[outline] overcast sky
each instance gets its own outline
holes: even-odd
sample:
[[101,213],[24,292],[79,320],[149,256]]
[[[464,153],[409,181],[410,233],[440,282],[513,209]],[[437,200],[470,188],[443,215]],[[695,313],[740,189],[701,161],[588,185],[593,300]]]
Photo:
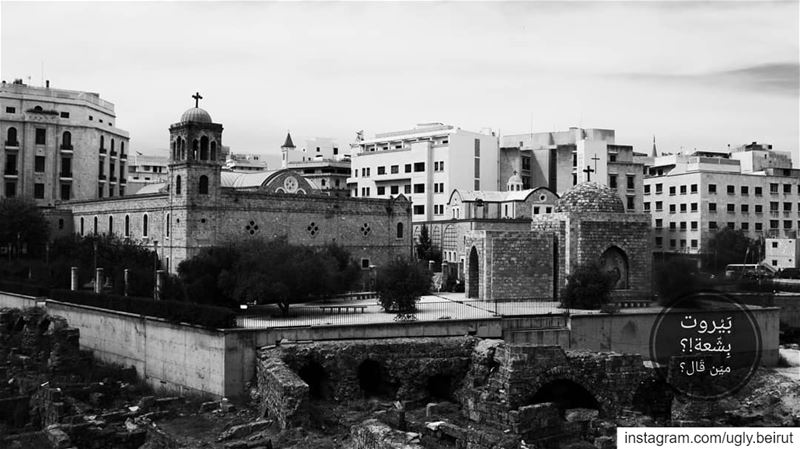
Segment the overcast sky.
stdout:
[[168,146],[168,128],[193,102],[191,95],[198,90],[204,97],[200,104],[225,128],[222,141],[236,152],[277,151],[289,129],[297,142],[315,136],[335,137],[345,143],[352,141],[357,130],[364,129],[366,134],[411,128],[417,123],[438,121],[477,131],[487,126],[506,134],[559,130],[574,126],[617,129],[617,141],[647,151],[655,134],[660,151],[723,147],[753,141],[772,143],[779,149],[798,152],[800,82],[798,1],[781,2],[683,2],[359,3],[178,2],[174,3],[113,2],[1,3],[1,79],[30,78],[33,85],[42,84],[42,64],[52,87],[96,92],[116,105],[116,125],[130,132],[132,149],[150,154]]

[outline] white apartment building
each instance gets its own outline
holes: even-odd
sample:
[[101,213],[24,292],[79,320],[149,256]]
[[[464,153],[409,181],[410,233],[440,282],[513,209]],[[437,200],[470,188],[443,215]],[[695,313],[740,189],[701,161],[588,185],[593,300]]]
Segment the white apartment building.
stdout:
[[467,191],[478,190],[499,190],[498,177],[498,140],[494,133],[486,134],[463,130],[455,126],[438,123],[416,125],[415,129],[378,134],[373,138],[351,144],[351,175],[346,181],[353,197],[386,198],[402,194],[411,199],[413,211],[412,222],[417,223],[433,222],[449,219],[446,208],[451,192],[455,189]]
[[305,145],[299,148],[295,147],[292,137],[288,132],[284,143],[281,147],[282,158],[281,163],[283,168],[288,168],[290,164],[324,160],[333,161],[343,160],[349,158],[349,154],[343,150],[337,142],[333,138],[318,137],[305,140]]
[[792,238],[777,239],[767,238],[765,242],[765,262],[778,269],[791,268],[800,268],[800,262],[797,257],[800,256],[800,239]]
[[114,104],[100,98],[97,93],[50,88],[49,80],[44,87],[29,86],[16,79],[12,84],[3,82],[0,88],[0,134],[2,138],[0,149],[0,168],[3,177],[0,198],[23,197],[35,201],[38,206],[51,206],[58,201],[87,200],[108,196],[125,195],[129,137],[128,132],[116,127]]
[[610,129],[582,128],[573,127],[566,131],[506,135],[502,137],[499,161],[499,178],[506,179],[516,173],[520,175],[523,181],[523,188],[547,187],[552,191],[561,195],[578,183],[586,181],[594,181],[605,185],[617,191],[628,212],[643,212],[643,182],[644,164],[635,161],[633,147],[629,145],[620,145],[615,143],[615,131]]
[[[654,227],[654,250],[658,252],[679,253],[700,256],[709,237],[723,227],[743,231],[752,238],[795,238],[800,227],[800,171],[791,167],[779,152],[766,155],[743,148],[733,152],[697,152],[687,155],[680,154],[657,157],[648,169],[648,175],[644,181],[644,211],[651,213]],[[773,161],[764,165],[755,161]],[[753,167],[760,171],[748,171]]]

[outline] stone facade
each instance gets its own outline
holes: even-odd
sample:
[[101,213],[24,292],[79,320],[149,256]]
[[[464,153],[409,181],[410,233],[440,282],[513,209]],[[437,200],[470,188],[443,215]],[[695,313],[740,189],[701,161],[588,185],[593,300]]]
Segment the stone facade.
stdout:
[[129,197],[66,203],[58,207],[58,213],[51,214],[53,222],[67,218],[69,222],[56,231],[56,235],[74,232],[83,235],[94,233],[113,233],[123,238],[138,241],[156,250],[162,263],[171,272],[175,272],[180,262],[196,255],[202,248],[250,239],[271,239],[284,236],[290,243],[314,246],[323,246],[334,243],[344,247],[363,268],[384,264],[397,257],[406,257],[412,253],[411,203],[402,195],[389,199],[342,198],[325,195],[299,173],[289,169],[260,173],[221,173],[221,145],[222,125],[212,123],[207,113],[198,108],[191,108],[172,128],[169,182]]
[[464,253],[467,296],[488,300],[535,298],[555,301],[561,288],[566,284],[567,276],[579,265],[595,262],[599,263],[602,269],[615,274],[615,288],[611,296],[616,300],[647,299],[651,298],[652,256],[652,233],[649,214],[628,212],[615,192],[600,184],[584,183],[578,185],[557,201],[554,213],[532,216],[530,232],[493,233],[486,231],[474,231],[466,235]]

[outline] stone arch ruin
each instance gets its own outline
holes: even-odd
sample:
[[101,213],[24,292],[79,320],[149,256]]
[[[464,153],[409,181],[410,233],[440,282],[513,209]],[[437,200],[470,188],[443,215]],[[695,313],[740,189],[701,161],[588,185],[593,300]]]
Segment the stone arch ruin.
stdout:
[[625,252],[617,246],[611,246],[603,252],[600,258],[600,264],[603,270],[604,271],[613,274],[615,280],[614,289],[629,289],[629,267],[628,258]]

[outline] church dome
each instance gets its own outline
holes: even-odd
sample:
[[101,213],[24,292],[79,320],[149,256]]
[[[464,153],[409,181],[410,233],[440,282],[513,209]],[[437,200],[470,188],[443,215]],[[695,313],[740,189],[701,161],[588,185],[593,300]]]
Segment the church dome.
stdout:
[[507,184],[522,184],[523,182],[521,176],[514,172],[514,173],[508,180]]
[[616,192],[608,187],[594,182],[585,182],[575,186],[564,194],[555,204],[555,212],[606,212],[623,213],[625,210],[623,202]]
[[208,123],[212,123],[212,120],[208,112],[198,107],[194,107],[187,110],[182,114],[180,122],[191,122]]

